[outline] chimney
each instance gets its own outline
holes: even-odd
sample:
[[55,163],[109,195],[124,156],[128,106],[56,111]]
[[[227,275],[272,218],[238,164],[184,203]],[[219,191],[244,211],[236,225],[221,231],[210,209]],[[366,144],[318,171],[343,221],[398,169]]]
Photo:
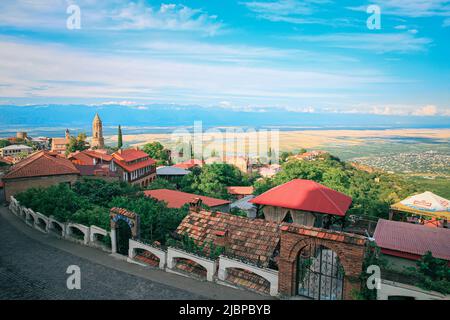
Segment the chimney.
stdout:
[[230,243],[230,238],[229,231],[227,228],[226,230],[220,231],[215,231],[215,239],[214,244],[221,247],[226,248],[228,247]]
[[199,198],[194,198],[190,203],[190,208],[189,206],[190,211],[199,212],[201,208],[202,202],[203,201]]

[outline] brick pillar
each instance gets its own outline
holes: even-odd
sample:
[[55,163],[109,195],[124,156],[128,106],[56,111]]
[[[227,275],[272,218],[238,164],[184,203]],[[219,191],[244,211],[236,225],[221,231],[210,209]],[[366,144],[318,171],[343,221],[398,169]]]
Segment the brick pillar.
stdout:
[[359,292],[361,289],[361,283],[359,278],[354,276],[345,276],[344,283],[344,292],[343,296],[344,300],[354,300],[353,295],[355,292]]
[[295,295],[295,280],[296,282],[295,276],[296,272],[295,267],[295,262],[290,262],[284,259],[279,259],[279,286],[278,290],[280,294],[287,296]]

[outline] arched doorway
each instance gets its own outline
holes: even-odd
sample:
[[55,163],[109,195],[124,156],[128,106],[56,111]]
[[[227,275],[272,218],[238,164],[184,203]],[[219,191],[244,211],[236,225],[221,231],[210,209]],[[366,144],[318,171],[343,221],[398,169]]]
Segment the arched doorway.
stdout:
[[116,224],[116,239],[117,253],[128,256],[129,243],[129,239],[132,238],[132,234],[131,229],[127,222],[123,220],[118,220]]
[[344,270],[335,252],[321,245],[317,245],[313,242],[302,249],[298,254],[297,261],[296,294],[318,300],[339,300],[343,299],[344,287]]
[[129,239],[139,240],[140,231],[140,220],[139,215],[135,214],[135,213],[122,208],[113,208],[110,210],[111,224],[111,250],[113,254],[116,253],[122,254],[128,256],[129,243]]

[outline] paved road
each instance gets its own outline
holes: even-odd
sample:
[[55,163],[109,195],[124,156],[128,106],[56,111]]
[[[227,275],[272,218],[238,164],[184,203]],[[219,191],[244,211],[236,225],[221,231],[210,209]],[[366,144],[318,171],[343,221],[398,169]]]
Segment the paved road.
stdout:
[[[4,207],[0,207],[0,299],[196,299],[260,299],[264,297],[252,293],[210,283],[202,282],[157,270],[148,269],[119,260],[99,250],[86,247],[43,234],[27,226]],[[66,281],[69,276],[66,272],[68,265],[78,265],[81,270],[81,290],[67,290]]]

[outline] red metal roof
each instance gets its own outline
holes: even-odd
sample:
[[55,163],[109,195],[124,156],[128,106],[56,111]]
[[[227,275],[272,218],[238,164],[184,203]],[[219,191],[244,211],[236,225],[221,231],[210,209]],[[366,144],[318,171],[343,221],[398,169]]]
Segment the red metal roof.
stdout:
[[79,172],[73,164],[69,160],[53,156],[45,151],[40,151],[19,162],[11,168],[11,169],[7,174],[3,176],[3,180],[18,178],[23,178],[41,176],[59,175],[68,174],[79,174]]
[[254,190],[255,189],[251,186],[229,186],[231,187],[227,187],[227,191],[229,194],[238,195],[249,195],[253,194]]
[[159,201],[166,201],[168,208],[180,208],[184,205],[191,202],[196,198],[200,198],[204,204],[210,207],[213,207],[228,204],[230,203],[230,201],[194,194],[182,192],[181,191],[165,189],[158,189],[156,190],[150,190],[144,191],[145,195],[156,199]]
[[352,201],[352,198],[344,194],[324,186],[311,180],[295,179],[291,181],[276,187],[275,187],[249,201],[255,204],[272,206],[305,211],[344,216]]
[[[442,228],[431,228],[421,225],[403,222],[393,221],[383,219],[379,219],[374,235],[375,240],[377,244],[385,253],[398,256],[395,252],[423,256],[427,251],[431,251],[433,256],[441,259],[450,260],[450,229]],[[402,255],[408,259],[408,255]]]

